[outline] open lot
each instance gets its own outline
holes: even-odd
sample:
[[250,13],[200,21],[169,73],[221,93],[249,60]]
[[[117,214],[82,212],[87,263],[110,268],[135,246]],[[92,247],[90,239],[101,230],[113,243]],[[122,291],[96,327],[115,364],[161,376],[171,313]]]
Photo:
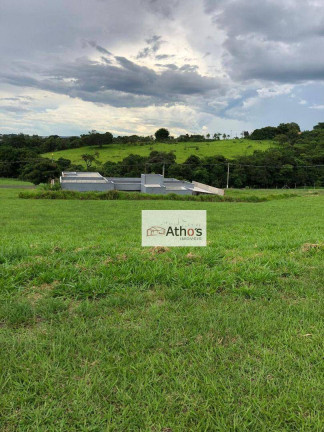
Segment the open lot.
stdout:
[[176,160],[179,164],[183,162],[191,155],[195,155],[201,157],[220,155],[230,158],[241,155],[250,155],[256,150],[265,150],[274,145],[274,142],[265,140],[260,141],[241,139],[243,140],[225,140],[205,142],[175,142],[165,143],[135,144],[112,144],[103,148],[95,147],[83,147],[55,152],[53,153],[47,153],[41,156],[57,159],[61,157],[71,160],[73,163],[84,164],[81,155],[87,153],[92,154],[98,150],[99,155],[98,159],[102,162],[110,161],[117,162],[122,160],[130,154],[134,154],[142,156],[148,156],[151,151],[158,151],[169,152],[173,151],[176,156]]
[[[323,282],[324,197],[322,192],[298,191],[299,197],[261,203],[209,203],[158,201],[76,201],[18,200],[19,189],[0,189],[0,254],[0,363],[1,367],[0,396],[0,429],[6,431],[277,431],[321,431],[323,423],[322,399],[323,355]],[[206,209],[208,217],[208,248],[143,249],[140,245],[140,217],[142,209]],[[228,191],[237,195],[246,191]]]

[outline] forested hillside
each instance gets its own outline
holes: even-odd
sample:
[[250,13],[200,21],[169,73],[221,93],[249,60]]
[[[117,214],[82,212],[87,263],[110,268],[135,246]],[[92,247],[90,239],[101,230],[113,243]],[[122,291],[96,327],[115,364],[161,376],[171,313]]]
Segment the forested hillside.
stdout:
[[[166,176],[203,182],[214,186],[226,187],[228,176],[230,187],[255,187],[268,188],[279,187],[324,186],[324,123],[319,123],[310,131],[301,132],[296,122],[255,130],[250,136],[246,133],[242,133],[242,137],[231,140],[225,135],[222,140],[220,134],[215,134],[213,138],[196,135],[183,135],[177,138],[170,137],[167,130],[161,129],[156,132],[156,137],[113,137],[109,132],[102,134],[93,131],[80,137],[70,137],[64,138],[57,136],[45,137],[22,135],[3,135],[0,144],[0,177],[20,178],[38,184],[59,176],[61,170],[96,170],[107,176],[137,176],[144,172],[165,173]],[[77,160],[64,157],[54,158],[54,152],[65,150],[71,154],[77,150],[79,155]],[[42,156],[43,151],[50,151],[50,157]],[[229,150],[235,147],[235,152],[231,154]]]

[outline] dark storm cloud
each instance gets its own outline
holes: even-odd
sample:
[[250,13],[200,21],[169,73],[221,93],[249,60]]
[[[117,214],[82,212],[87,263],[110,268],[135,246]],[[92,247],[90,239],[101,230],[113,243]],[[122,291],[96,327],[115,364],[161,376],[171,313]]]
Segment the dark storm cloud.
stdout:
[[224,83],[214,78],[206,77],[199,74],[195,65],[185,65],[179,68],[165,70],[159,73],[150,68],[139,65],[124,57],[116,56],[114,65],[110,64],[104,64],[82,59],[76,62],[63,64],[42,72],[42,77],[35,78],[24,74],[2,74],[2,80],[10,84],[21,86],[27,86],[63,94],[73,97],[78,97],[84,100],[116,106],[138,106],[161,105],[173,102],[185,102],[187,97],[199,95],[203,96],[211,92],[218,96],[224,92]]
[[179,69],[177,65],[171,63],[169,64],[156,63],[155,65],[158,67],[161,67],[167,69],[172,70],[174,71]]
[[315,7],[311,1],[305,0],[301,1],[297,0],[288,2],[275,0],[264,0],[260,2],[259,0],[230,0],[224,4],[221,13],[215,17],[216,22],[220,23],[222,28],[227,29],[227,37],[236,37],[244,35],[258,35],[266,40],[286,42],[295,42],[306,39],[313,36],[323,35],[324,23],[324,17],[323,8]]
[[152,11],[157,14],[158,14],[163,17],[169,19],[173,19],[174,15],[174,11],[179,3],[180,3],[180,0],[142,0],[143,4]]
[[158,60],[164,60],[175,57],[175,55],[165,54],[159,54],[161,55],[157,55],[154,57]]
[[108,51],[108,50],[103,47],[99,45],[94,41],[87,41],[88,44],[93,47],[99,52],[103,54],[105,54],[109,56],[113,54],[112,53]]
[[161,38],[161,36],[155,35],[153,37],[146,40],[147,46],[137,54],[137,59],[145,58],[151,55],[155,55],[156,53],[159,49],[163,42]]
[[165,68],[173,71],[188,72],[197,72],[199,68],[197,65],[187,64],[184,65],[180,67],[174,64],[166,64],[156,63],[155,65],[159,67]]
[[284,82],[293,82],[309,80],[324,80],[324,58],[322,54],[324,42],[324,8],[309,0],[293,0],[289,1],[269,0],[230,0],[226,1],[218,0],[205,0],[205,9],[212,17],[215,24],[225,32],[226,40],[223,46],[225,48],[224,65],[228,73],[236,80],[255,79]]

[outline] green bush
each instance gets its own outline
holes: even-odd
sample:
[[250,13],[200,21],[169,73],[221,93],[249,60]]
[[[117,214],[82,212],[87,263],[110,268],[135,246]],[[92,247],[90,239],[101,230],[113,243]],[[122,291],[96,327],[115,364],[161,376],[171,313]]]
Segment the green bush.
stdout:
[[40,184],[40,189],[45,190],[50,190],[54,191],[61,190],[61,184],[57,182],[53,185],[52,185],[48,183],[46,183]]

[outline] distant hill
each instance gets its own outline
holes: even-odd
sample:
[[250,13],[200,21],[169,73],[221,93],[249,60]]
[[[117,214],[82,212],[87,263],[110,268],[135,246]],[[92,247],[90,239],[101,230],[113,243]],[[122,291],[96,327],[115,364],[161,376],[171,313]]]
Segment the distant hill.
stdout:
[[[183,162],[191,155],[195,155],[201,157],[220,155],[230,159],[237,156],[250,155],[256,150],[263,151],[275,145],[273,141],[267,140],[260,141],[243,139],[232,139],[226,140],[203,142],[181,142],[130,144],[111,144],[100,148],[96,146],[75,148],[61,151],[53,152],[53,158],[56,160],[62,157],[68,159],[77,164],[84,164],[81,155],[85,153],[99,153],[99,161],[104,162],[109,161],[118,162],[122,160],[128,155],[133,154],[144,156],[148,156],[152,150],[168,152],[173,151],[176,156],[176,160],[179,164]],[[52,152],[41,155],[45,157],[52,158]]]

